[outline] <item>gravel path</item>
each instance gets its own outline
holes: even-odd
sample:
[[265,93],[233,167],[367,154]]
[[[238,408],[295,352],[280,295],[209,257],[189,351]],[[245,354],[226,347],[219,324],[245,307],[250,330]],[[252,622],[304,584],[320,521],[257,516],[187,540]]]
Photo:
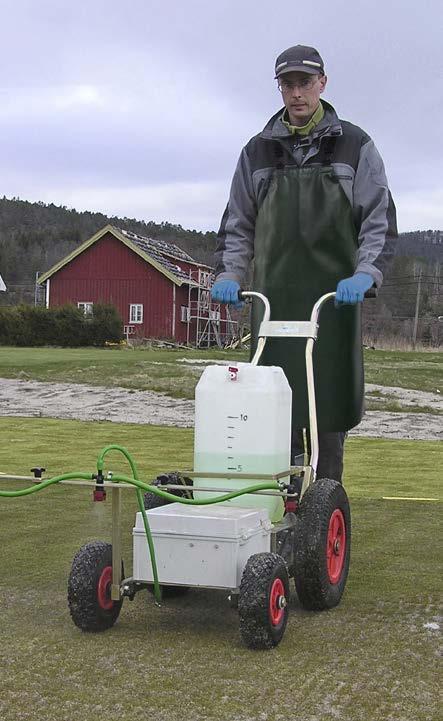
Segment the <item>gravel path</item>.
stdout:
[[[48,417],[65,419],[92,420],[105,420],[124,423],[151,424],[185,427],[192,427],[194,420],[194,401],[175,399],[149,391],[133,391],[120,387],[108,388],[66,383],[47,383],[28,380],[0,379],[0,416]],[[398,413],[379,411],[368,411],[360,425],[351,431],[351,435],[403,439],[441,440],[443,436],[442,416],[422,413]],[[393,396],[403,404],[427,406],[443,411],[443,400],[439,395],[406,389],[367,384],[367,391],[377,390],[388,395]]]

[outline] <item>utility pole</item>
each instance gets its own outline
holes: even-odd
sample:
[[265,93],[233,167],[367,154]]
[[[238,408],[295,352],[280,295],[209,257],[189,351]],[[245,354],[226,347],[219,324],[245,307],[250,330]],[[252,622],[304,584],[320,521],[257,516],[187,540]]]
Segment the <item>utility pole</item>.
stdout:
[[412,344],[412,348],[414,351],[416,347],[416,343],[418,324],[419,311],[420,299],[421,287],[422,271],[422,267],[420,269],[418,280],[416,301],[414,322]]

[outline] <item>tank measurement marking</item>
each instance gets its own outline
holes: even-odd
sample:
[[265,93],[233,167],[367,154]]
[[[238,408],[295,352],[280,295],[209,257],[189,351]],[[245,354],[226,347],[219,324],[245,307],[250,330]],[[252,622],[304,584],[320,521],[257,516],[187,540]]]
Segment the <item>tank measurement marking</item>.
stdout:
[[[249,421],[249,415],[246,413],[241,413],[235,416],[231,415],[227,415],[226,418],[227,423],[226,430],[227,433],[234,431],[237,435],[226,435],[226,439],[228,444],[233,441],[237,443],[241,441],[241,431],[242,423]],[[226,455],[226,471],[229,472],[241,473],[244,469],[242,464],[235,465],[237,456]],[[231,445],[227,445],[226,451],[234,451],[232,450],[238,451],[237,447],[235,448]],[[232,421],[238,421],[239,423],[232,424]]]

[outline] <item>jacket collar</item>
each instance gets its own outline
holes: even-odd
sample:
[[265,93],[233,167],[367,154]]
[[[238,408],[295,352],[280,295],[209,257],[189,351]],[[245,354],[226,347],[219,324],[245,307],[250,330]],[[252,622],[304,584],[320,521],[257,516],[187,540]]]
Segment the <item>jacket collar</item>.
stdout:
[[[343,133],[341,124],[336,112],[332,105],[325,101],[321,100],[325,113],[322,119],[309,136],[310,140],[327,135],[334,136],[339,136]],[[270,119],[259,136],[265,139],[282,139],[289,138],[293,139],[293,135],[284,124],[281,119],[283,113],[286,108],[283,107],[274,115]]]

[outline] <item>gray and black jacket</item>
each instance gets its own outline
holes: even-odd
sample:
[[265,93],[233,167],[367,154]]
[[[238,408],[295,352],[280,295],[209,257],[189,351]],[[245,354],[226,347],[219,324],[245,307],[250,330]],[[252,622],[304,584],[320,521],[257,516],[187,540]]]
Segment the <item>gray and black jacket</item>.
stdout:
[[252,138],[242,150],[233,179],[228,203],[221,222],[216,253],[216,280],[227,279],[235,280],[242,285],[246,279],[250,263],[254,255],[254,240],[256,217],[268,190],[271,178],[276,168],[295,166],[313,166],[329,162],[352,206],[359,246],[357,255],[355,272],[365,272],[372,276],[377,286],[381,285],[385,268],[392,257],[397,233],[395,208],[388,186],[383,161],[372,140],[362,129],[348,122],[339,119],[333,107],[325,101],[321,101],[325,111],[323,119],[308,136],[292,135],[281,119],[284,108],[272,117],[262,132]]

